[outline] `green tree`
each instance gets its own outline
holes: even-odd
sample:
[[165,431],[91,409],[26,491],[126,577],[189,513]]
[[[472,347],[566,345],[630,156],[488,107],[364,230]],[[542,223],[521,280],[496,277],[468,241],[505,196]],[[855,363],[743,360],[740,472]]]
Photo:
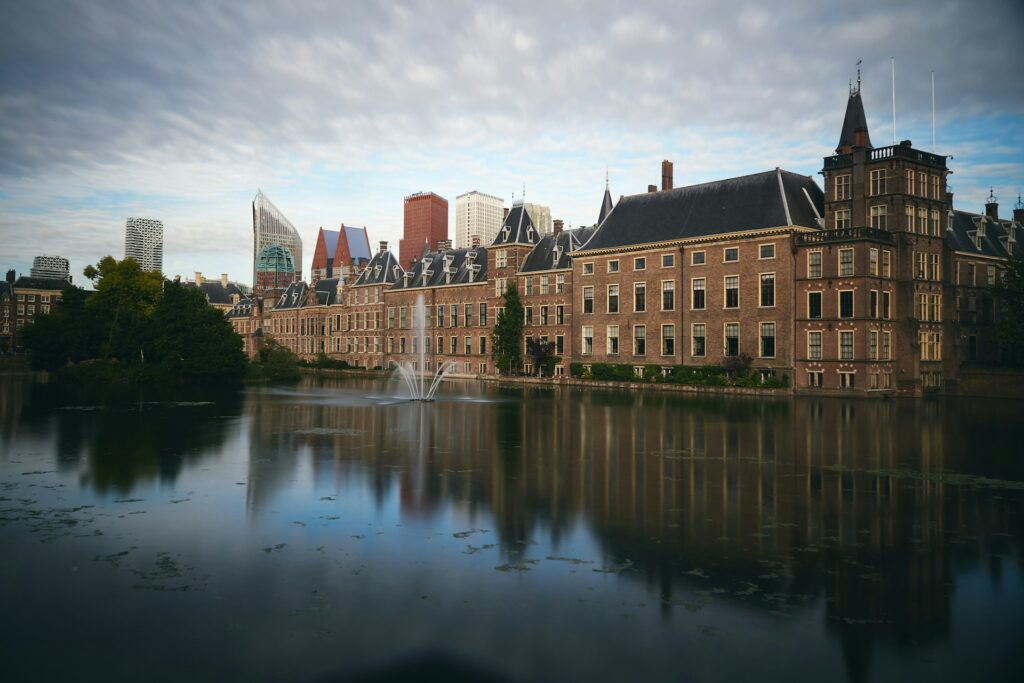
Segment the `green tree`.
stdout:
[[52,313],[35,317],[34,321],[21,330],[21,344],[27,349],[32,368],[44,370],[56,370],[68,364],[95,357],[96,351],[97,326],[95,319],[86,306],[87,293],[79,287],[67,286],[62,292],[61,299],[52,306]]
[[554,358],[555,342],[543,341],[537,335],[526,339],[526,346],[527,354],[533,362],[536,374],[540,376],[552,373],[554,365]]
[[190,378],[237,378],[245,371],[246,361],[243,349],[243,343],[221,311],[209,306],[202,291],[173,282],[166,282],[162,296],[152,313],[152,328],[156,333],[151,345],[153,357],[172,376]]
[[508,374],[513,374],[522,364],[524,312],[516,286],[513,282],[508,285],[503,295],[504,307],[499,313],[496,320],[493,337],[493,356],[499,371]]
[[1006,268],[992,290],[999,309],[999,316],[996,326],[996,339],[1003,353],[1003,357],[1008,363],[1018,366],[1024,366],[1024,251],[1019,251],[1009,259]]
[[89,297],[87,305],[102,333],[99,348],[100,355],[105,358],[144,362],[146,349],[155,334],[150,325],[150,318],[161,296],[164,282],[162,275],[155,271],[143,271],[132,257],[119,261],[107,255],[94,266],[90,265],[84,271],[85,276],[95,283],[95,293]]

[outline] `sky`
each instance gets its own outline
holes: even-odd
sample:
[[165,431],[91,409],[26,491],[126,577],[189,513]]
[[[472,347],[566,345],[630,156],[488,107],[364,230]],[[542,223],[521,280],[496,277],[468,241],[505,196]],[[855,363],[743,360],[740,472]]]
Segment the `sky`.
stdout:
[[936,81],[936,152],[949,155],[956,208],[980,212],[992,187],[1006,216],[1024,188],[1024,3],[1014,0],[863,2],[558,2],[229,2],[176,0],[3,2],[0,13],[0,267],[27,274],[34,255],[53,254],[69,257],[76,284],[84,267],[107,254],[122,257],[127,216],[157,217],[165,226],[164,273],[191,277],[194,272],[252,282],[252,199],[260,188],[298,228],[304,242],[304,273],[308,274],[318,227],[367,226],[371,242],[400,239],[404,195],[431,190],[447,198],[453,215],[456,195],[472,190],[546,205],[569,227],[595,223],[608,172],[613,197],[641,192],[660,179],[661,159],[674,161],[676,187],[782,167],[815,178],[836,145],[858,59],[872,142],[878,147],[893,141],[891,58],[896,66],[896,133],[931,151],[931,71]]

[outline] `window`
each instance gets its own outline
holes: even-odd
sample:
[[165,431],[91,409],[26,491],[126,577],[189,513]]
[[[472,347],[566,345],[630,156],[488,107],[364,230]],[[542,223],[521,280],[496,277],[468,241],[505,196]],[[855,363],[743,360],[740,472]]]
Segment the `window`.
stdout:
[[839,250],[839,277],[849,277],[854,275],[854,249],[849,248]]
[[917,208],[917,232],[921,234],[927,234],[927,214],[926,210],[922,208]]
[[807,253],[808,261],[808,278],[822,278],[822,251],[812,251]]
[[820,360],[822,357],[822,331],[810,331],[808,334],[807,346],[808,352],[808,359],[813,360]]
[[870,331],[868,336],[869,344],[868,358],[871,360],[878,360],[878,332],[874,330]]
[[556,293],[564,293],[565,287],[565,275],[560,274],[556,276]]
[[926,173],[922,171],[923,172],[918,172],[918,190],[921,196],[927,196],[928,186],[927,181],[928,177]]
[[633,329],[633,351],[634,355],[646,355],[646,325],[636,325]]
[[[966,284],[970,286],[976,286],[976,278],[975,265],[972,263],[967,263],[967,280]],[[921,271],[923,272],[923,266]]]
[[890,307],[891,295],[889,291],[882,291],[882,319],[889,320],[890,318]]
[[610,355],[617,355],[619,352],[619,348],[618,344],[619,340],[619,327],[616,325],[607,326],[607,353]]
[[487,303],[479,303],[479,323],[482,327],[488,325]]
[[607,272],[612,273],[619,272],[619,260],[609,260],[607,263]]
[[503,296],[506,290],[506,278],[495,278],[495,297],[499,297]]
[[592,355],[593,351],[593,326],[582,326],[582,355]]
[[706,354],[706,327],[704,323],[692,324],[691,338],[692,344],[691,355],[695,357],[704,357]]
[[533,314],[534,308],[531,306],[524,307],[525,315],[525,325],[532,326],[534,322],[534,318]]
[[670,267],[674,267],[674,254],[663,254],[661,257],[661,264],[663,268]]
[[479,353],[482,355],[487,353],[487,336],[479,336]]
[[556,335],[555,340],[555,350],[556,354],[561,355],[564,353],[564,335]]
[[760,307],[773,307],[775,304],[775,273],[760,274]]
[[839,383],[841,388],[854,388],[855,384],[855,372],[838,372],[839,378]]
[[932,199],[939,199],[940,185],[940,177],[937,175],[932,175],[931,178],[932,191],[931,196]]
[[497,250],[496,253],[496,267],[502,268],[507,266],[507,250]]
[[878,169],[870,172],[870,192],[871,196],[876,196],[886,194],[887,190],[887,182],[886,169]]
[[876,319],[878,316],[878,290],[870,290],[869,295],[869,310],[868,314],[870,318]]
[[876,248],[871,248],[869,251],[869,274],[873,276],[878,276],[878,266],[879,250]]
[[887,207],[884,205],[875,205],[870,208],[870,219],[872,228],[880,230],[887,230]]
[[936,210],[932,210],[930,213],[929,224],[929,231],[932,236],[939,236],[940,232],[939,223],[939,212]]
[[739,354],[739,323],[726,323],[724,335],[724,351],[726,356],[735,356]]
[[455,355],[457,352],[457,346],[458,338],[455,336],[450,336],[450,351],[451,355]]
[[851,198],[850,186],[851,180],[851,175],[847,174],[842,175],[837,175],[834,180],[835,184],[834,198],[837,200],[845,200]]
[[555,308],[555,322],[558,326],[564,324],[564,305],[557,305]]
[[767,323],[760,323],[760,357],[765,358],[775,358],[775,322],[769,322]]
[[646,283],[634,283],[634,312],[646,312]]
[[853,360],[854,356],[854,331],[840,331],[839,335],[840,347],[840,360]]
[[594,270],[594,265],[592,262],[582,263],[582,273],[585,275],[589,275],[593,274]]
[[472,345],[471,341],[472,341],[470,336],[464,336],[464,352],[467,356],[472,353]]
[[854,294],[853,290],[841,290],[839,293],[839,318],[852,318],[854,315]]
[[996,268],[990,264],[987,268],[987,283],[989,287],[994,286],[996,281]]
[[851,213],[849,209],[838,209],[835,213],[835,229],[847,229],[851,227]]
[[692,253],[691,258],[691,265],[701,265],[705,263],[705,251],[697,251]]
[[453,303],[450,307],[451,327],[458,327],[458,305]]
[[661,307],[663,311],[670,311],[674,310],[674,280],[662,281],[662,305]]
[[882,331],[882,339],[881,360],[891,360],[891,333],[887,331]]
[[706,305],[705,290],[705,278],[694,278],[692,281],[692,304],[691,308],[695,310],[704,309]]
[[464,325],[468,327],[472,326],[473,304],[464,304]]
[[907,231],[912,232],[914,231],[914,220],[915,212],[914,207],[910,206],[906,206],[905,211],[905,227]]
[[399,353],[404,354],[406,351],[406,338],[404,337],[400,337],[399,340]]
[[637,257],[639,258],[634,258],[634,262],[633,266],[634,270],[645,270],[646,266],[646,258],[642,257]]
[[821,319],[822,315],[822,292],[818,291],[819,292],[808,292],[808,319]]
[[732,247],[730,248],[725,248],[723,252],[723,262],[733,262],[738,261],[738,247]]
[[594,312],[594,290],[593,286],[587,286],[583,288],[583,314],[589,314]]
[[915,180],[915,172],[911,169],[906,169],[905,174],[905,192],[912,195],[916,193]]
[[529,296],[533,294],[533,277],[526,277],[524,284],[524,291],[525,295]]
[[759,245],[759,259],[775,259],[775,244],[771,244],[763,244]]
[[810,371],[807,373],[808,377],[808,387],[821,387],[823,380],[823,371]]
[[540,324],[546,327],[549,323],[549,306],[540,306]]
[[662,329],[661,355],[666,356],[670,356],[674,355],[674,324],[663,324]]
[[608,285],[607,312],[610,313],[619,313],[619,285],[615,284],[613,285]]
[[549,276],[545,275],[539,276],[539,293],[542,295],[547,295],[549,292]]
[[725,308],[739,308],[739,276],[725,276]]

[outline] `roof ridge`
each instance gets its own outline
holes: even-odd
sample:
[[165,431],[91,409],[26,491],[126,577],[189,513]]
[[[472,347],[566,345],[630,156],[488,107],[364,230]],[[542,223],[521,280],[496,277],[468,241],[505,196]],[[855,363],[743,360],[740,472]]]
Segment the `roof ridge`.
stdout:
[[673,188],[669,190],[661,190],[654,192],[642,192],[629,195],[624,195],[619,199],[627,198],[642,197],[650,195],[660,195],[672,193],[678,193],[684,190],[699,188],[759,176],[767,176],[775,173],[778,171],[804,178],[809,178],[809,176],[803,176],[778,167],[768,171],[757,172],[726,178],[683,186]]

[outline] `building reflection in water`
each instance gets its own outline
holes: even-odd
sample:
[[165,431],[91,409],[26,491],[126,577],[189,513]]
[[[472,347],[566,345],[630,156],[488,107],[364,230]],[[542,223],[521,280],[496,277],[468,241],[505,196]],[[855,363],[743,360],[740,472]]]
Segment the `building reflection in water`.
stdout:
[[353,384],[306,383],[314,395],[308,400],[252,401],[249,511],[256,515],[310,458],[312,475],[343,489],[345,484],[369,487],[379,504],[397,488],[403,518],[428,518],[449,507],[492,519],[504,555],[515,559],[541,533],[552,548],[571,529],[582,522],[600,546],[606,564],[630,567],[622,576],[641,577],[668,615],[693,596],[731,602],[785,618],[824,600],[828,629],[841,641],[852,680],[865,678],[874,642],[907,647],[944,639],[950,626],[950,604],[958,571],[986,566],[997,577],[1013,556],[1020,572],[1022,463],[1015,456],[1023,435],[1011,407],[993,403],[814,400],[761,401],[561,390],[486,390],[467,384],[456,389],[488,400],[442,400],[429,405],[388,405],[356,399],[325,401],[315,393],[351,395]]

